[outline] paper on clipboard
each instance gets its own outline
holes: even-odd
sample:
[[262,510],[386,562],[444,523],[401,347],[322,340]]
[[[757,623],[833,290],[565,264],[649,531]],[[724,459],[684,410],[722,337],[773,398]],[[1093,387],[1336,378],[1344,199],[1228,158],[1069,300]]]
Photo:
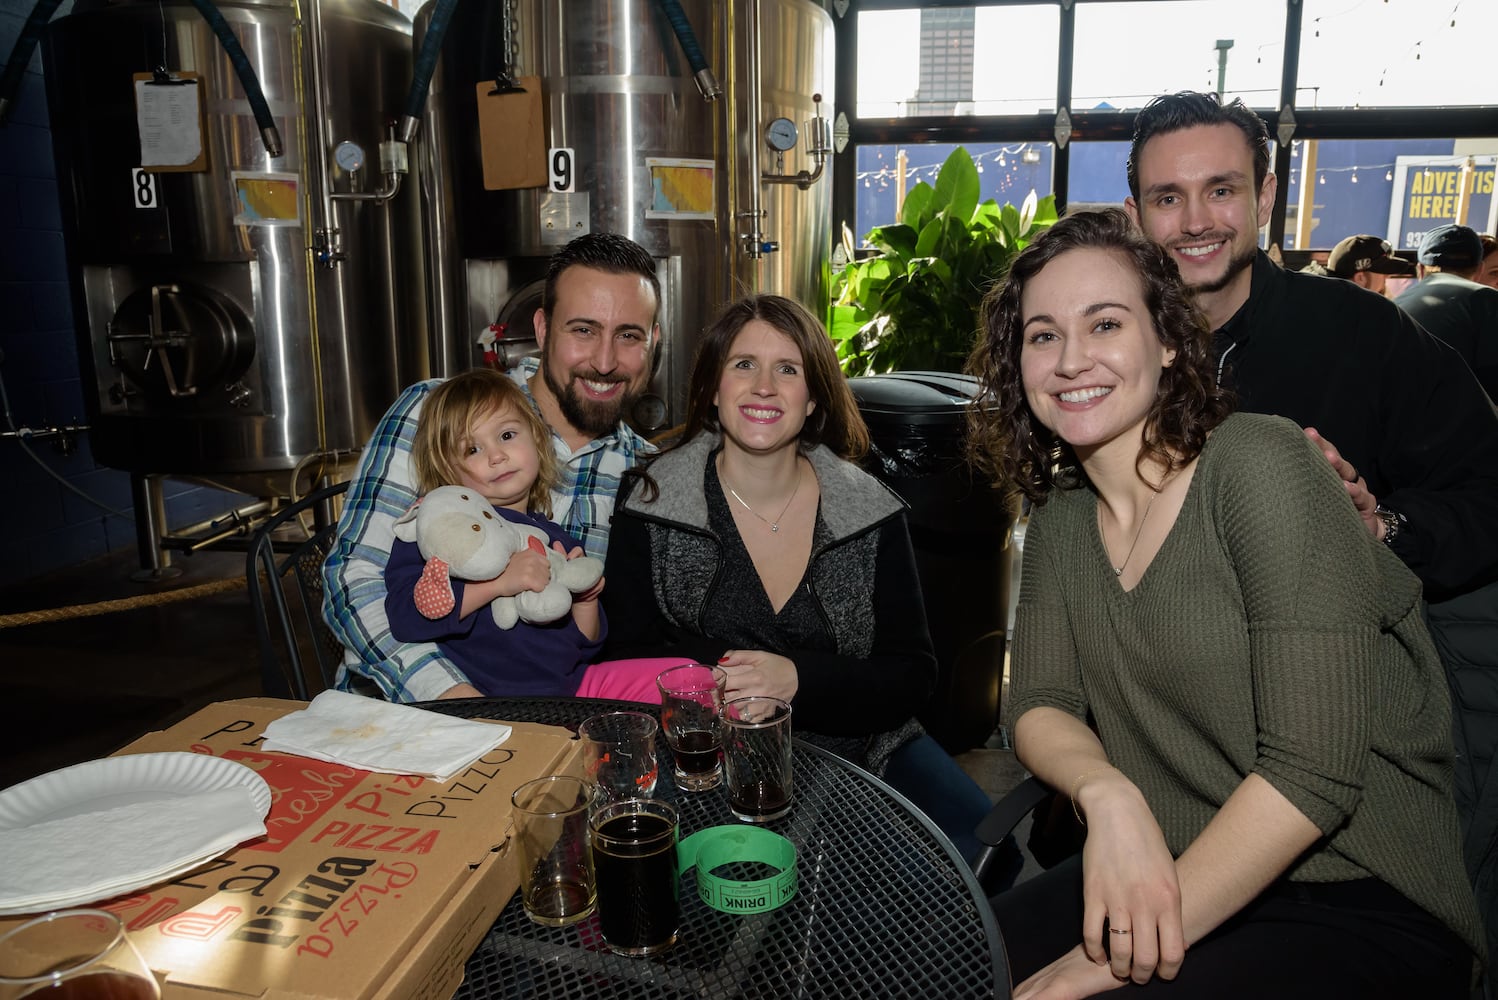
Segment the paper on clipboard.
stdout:
[[514,81],[521,90],[497,94],[494,80],[480,81],[476,86],[484,189],[493,190],[544,187],[547,183],[547,151],[545,142],[543,96],[540,76],[525,76]]
[[140,166],[148,169],[189,170],[206,170],[201,119],[201,88],[197,74],[179,74],[170,80],[161,80],[146,72],[134,76],[137,123],[141,152]]

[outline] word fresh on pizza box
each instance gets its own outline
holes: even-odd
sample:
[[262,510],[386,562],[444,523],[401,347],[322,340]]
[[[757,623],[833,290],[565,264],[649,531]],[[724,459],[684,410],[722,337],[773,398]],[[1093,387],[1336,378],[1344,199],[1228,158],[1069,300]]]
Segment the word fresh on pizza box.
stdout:
[[165,997],[263,998],[318,997],[449,997],[460,981],[464,962],[517,888],[518,878],[510,849],[512,791],[525,781],[547,774],[578,772],[577,743],[565,729],[516,722],[508,739],[445,783],[417,776],[386,774],[264,750],[260,735],[270,721],[304,707],[300,702],[255,698],[213,704],[167,730],[146,735],[123,749],[120,755],[183,749],[239,762],[263,776],[273,792],[266,834],[182,877],[100,904],[123,918],[136,945],[161,980]]

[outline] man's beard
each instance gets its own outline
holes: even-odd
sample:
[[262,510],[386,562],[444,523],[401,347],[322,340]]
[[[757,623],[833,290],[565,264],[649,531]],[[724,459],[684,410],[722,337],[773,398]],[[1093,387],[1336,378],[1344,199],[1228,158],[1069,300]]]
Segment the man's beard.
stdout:
[[1187,290],[1194,295],[1211,294],[1222,291],[1233,282],[1237,275],[1250,266],[1256,258],[1258,250],[1257,246],[1250,245],[1243,254],[1230,257],[1224,272],[1220,277],[1208,282],[1189,285]]
[[639,393],[624,380],[594,377],[589,380],[601,382],[621,382],[625,387],[618,396],[608,401],[596,401],[584,398],[578,391],[573,377],[569,377],[564,385],[555,378],[548,358],[543,358],[541,370],[546,383],[556,400],[563,416],[576,430],[586,433],[596,438],[610,434],[615,430],[623,414],[628,411]]

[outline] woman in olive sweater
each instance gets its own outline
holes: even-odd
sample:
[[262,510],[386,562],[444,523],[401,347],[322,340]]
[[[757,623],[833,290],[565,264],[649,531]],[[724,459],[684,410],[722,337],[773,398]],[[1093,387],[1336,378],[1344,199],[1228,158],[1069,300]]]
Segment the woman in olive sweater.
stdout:
[[984,304],[982,337],[971,364],[998,407],[975,423],[974,456],[1032,500],[1012,663],[1010,700],[1017,754],[1029,770],[1070,798],[1087,834],[1082,855],[994,900],[1020,998],[1089,996],[1124,985],[1171,997],[1462,997],[1483,947],[1480,925],[1462,867],[1451,784],[1450,708],[1441,666],[1420,619],[1418,580],[1365,530],[1337,474],[1295,424],[1277,417],[1234,414],[1212,379],[1208,335],[1168,255],[1112,210],[1067,217],[1027,248]]

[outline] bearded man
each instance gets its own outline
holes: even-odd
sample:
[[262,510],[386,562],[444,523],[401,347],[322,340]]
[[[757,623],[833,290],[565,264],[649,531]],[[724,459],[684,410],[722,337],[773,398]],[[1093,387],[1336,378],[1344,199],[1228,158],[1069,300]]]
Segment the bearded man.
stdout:
[[[600,233],[576,237],[549,260],[541,305],[533,319],[541,357],[525,359],[509,374],[524,387],[535,408],[551,430],[560,476],[553,494],[553,519],[592,556],[604,558],[616,493],[623,472],[655,449],[623,421],[630,407],[649,384],[653,352],[659,337],[660,286],[652,256],[623,235]],[[345,690],[374,690],[395,702],[481,696],[468,680],[432,643],[400,643],[391,637],[385,613],[384,565],[393,546],[395,521],[418,496],[409,459],[423,401],[441,379],[408,386],[382,418],[362,456],[347,493],[334,547],[324,564],[324,619],[346,649],[336,686]]]

